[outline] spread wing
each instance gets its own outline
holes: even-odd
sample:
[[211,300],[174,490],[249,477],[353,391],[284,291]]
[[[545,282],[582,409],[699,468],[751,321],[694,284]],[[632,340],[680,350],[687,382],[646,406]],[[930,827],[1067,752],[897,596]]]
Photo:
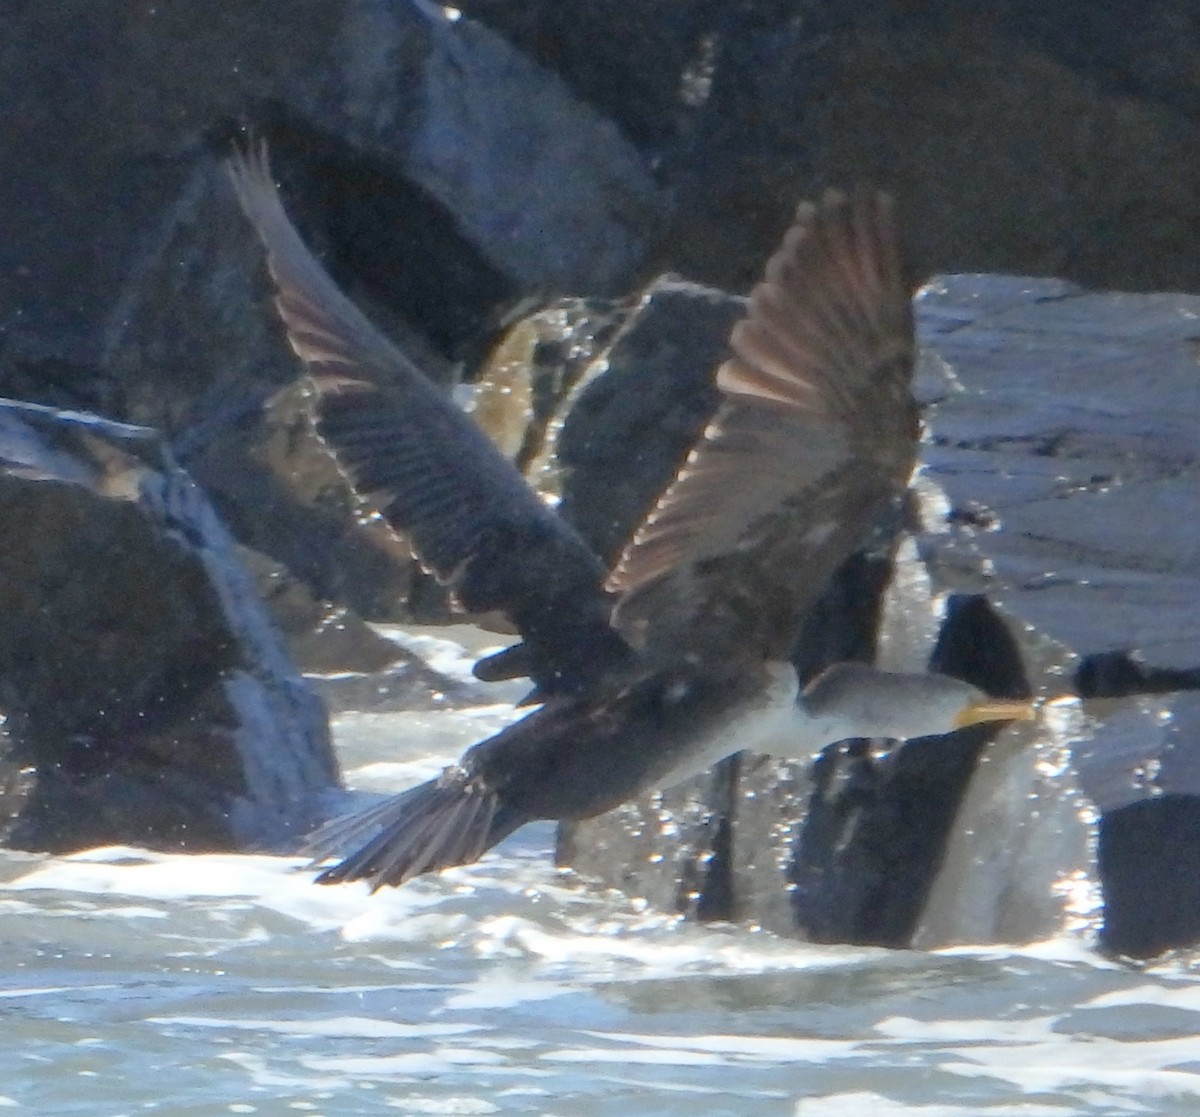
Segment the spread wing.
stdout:
[[607,654],[622,646],[608,624],[610,602],[602,587],[604,567],[584,541],[537,496],[481,430],[350,302],[307,248],[286,215],[270,173],[265,144],[249,151],[235,151],[226,165],[240,204],[263,244],[288,340],[309,371],[311,414],[316,431],[362,501],[408,542],[417,558],[453,591],[456,601],[469,613],[500,611],[511,619],[526,641],[532,674],[545,691],[570,689]]
[[770,657],[789,655],[804,615],[840,563],[856,548],[881,510],[905,488],[914,464],[919,421],[910,390],[914,350],[910,283],[891,200],[882,193],[862,190],[849,197],[831,190],[817,205],[804,204],[749,299],[747,315],[731,333],[732,356],[716,373],[723,401],[700,442],[632,539],[607,580],[608,588],[622,595],[616,611],[617,626],[637,647],[678,657],[681,644],[700,654],[722,655],[732,645],[757,647]]

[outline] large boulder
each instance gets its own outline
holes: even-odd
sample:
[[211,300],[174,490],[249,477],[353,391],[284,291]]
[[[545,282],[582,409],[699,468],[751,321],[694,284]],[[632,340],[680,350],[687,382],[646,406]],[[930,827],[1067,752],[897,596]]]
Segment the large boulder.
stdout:
[[112,842],[194,850],[288,847],[314,825],[337,778],[323,707],[298,675],[239,558],[236,547],[204,496],[151,430],[4,400],[0,405],[0,516],[8,527],[0,562],[0,708],[5,716],[0,809],[6,842],[25,848],[63,851]]

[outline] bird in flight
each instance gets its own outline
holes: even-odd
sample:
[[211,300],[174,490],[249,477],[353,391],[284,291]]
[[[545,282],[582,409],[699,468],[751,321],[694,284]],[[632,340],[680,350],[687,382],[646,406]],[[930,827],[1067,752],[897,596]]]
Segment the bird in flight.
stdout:
[[307,370],[312,426],[361,500],[407,541],[416,557],[447,586],[465,613],[501,612],[517,627],[523,642],[478,667],[481,678],[529,673],[541,704],[525,717],[474,746],[438,777],[319,830],[310,844],[323,883],[365,879],[375,888],[473,861],[527,821],[592,818],[652,788],[670,786],[741,750],[806,759],[828,744],[858,736],[904,739],[945,733],[973,723],[1033,717],[1030,699],[995,699],[951,676],[886,672],[864,664],[835,663],[802,689],[789,661],[807,611],[883,510],[905,492],[916,458],[919,419],[910,388],[915,349],[910,280],[892,201],[878,191],[828,192],[815,204],[802,203],[730,336],[728,358],[714,372],[721,402],[709,424],[610,570],[533,489],[479,428],[348,300],[308,249],[286,215],[270,171],[265,143],[235,150],[226,166],[241,206],[262,243],[288,341]]

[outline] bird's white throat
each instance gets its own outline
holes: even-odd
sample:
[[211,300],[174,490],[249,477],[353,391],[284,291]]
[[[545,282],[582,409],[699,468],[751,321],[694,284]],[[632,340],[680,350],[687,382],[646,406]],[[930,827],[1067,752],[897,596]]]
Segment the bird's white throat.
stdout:
[[767,664],[769,683],[749,700],[732,706],[711,724],[686,752],[679,762],[661,782],[665,788],[701,773],[734,753],[748,751],[785,758],[808,759],[830,741],[821,734],[828,731],[822,720],[812,718],[799,701],[799,681],[792,664],[784,662],[771,662]]

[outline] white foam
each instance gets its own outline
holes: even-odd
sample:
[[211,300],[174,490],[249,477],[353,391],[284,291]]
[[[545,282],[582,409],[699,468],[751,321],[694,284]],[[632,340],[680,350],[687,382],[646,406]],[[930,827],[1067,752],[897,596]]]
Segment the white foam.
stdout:
[[430,1052],[418,1052],[390,1055],[304,1056],[298,1060],[302,1066],[319,1071],[333,1071],[358,1078],[389,1078],[399,1075],[443,1075],[462,1068],[486,1067],[493,1071],[508,1062],[504,1056],[488,1050],[444,1047]]
[[734,1061],[795,1062],[821,1063],[863,1054],[859,1042],[808,1037],[801,1039],[791,1037],[729,1034],[670,1035],[597,1031],[587,1031],[583,1034],[607,1041],[638,1045],[647,1048],[691,1052],[716,1056],[726,1062]]
[[485,954],[528,955],[559,966],[570,966],[592,975],[630,976],[632,964],[639,978],[667,977],[689,972],[740,974],[837,968],[855,965],[884,953],[875,949],[818,946],[782,939],[765,932],[753,932],[740,928],[688,924],[672,916],[636,914],[628,910],[611,912],[607,918],[585,913],[561,926],[557,920],[549,925],[516,915],[497,916],[483,922],[478,949]]
[[471,745],[490,736],[527,713],[505,701],[461,709],[393,712],[346,712],[333,719],[331,725],[346,783],[351,787],[385,791],[398,790],[432,777]]
[[[390,891],[371,896],[365,888],[328,888],[315,886],[305,859],[250,855],[219,854],[201,855],[170,854],[110,846],[62,858],[48,858],[23,875],[0,885],[0,892],[51,891],[102,897],[117,896],[156,900],[165,903],[205,899],[230,901],[236,907],[244,907],[246,900],[293,919],[315,930],[339,930],[373,907],[390,907],[389,920],[398,924],[412,912],[437,902],[438,897],[418,888]],[[110,904],[107,912],[115,918],[124,910],[126,918],[144,918],[144,907]]]
[[875,1031],[893,1040],[922,1043],[950,1041],[965,1042],[977,1041],[989,1043],[1012,1042],[1029,1042],[1035,1040],[1056,1040],[1060,1038],[1053,1028],[1060,1018],[1056,1016],[1043,1016],[1027,1019],[1008,1020],[986,1019],[941,1019],[932,1021],[920,1020],[908,1017],[890,1017],[880,1021],[874,1027]]
[[[1163,1007],[1200,1012],[1200,981],[1189,984],[1140,984],[1131,988],[1117,990],[1096,996],[1085,1002],[1082,1007],[1089,1008],[1104,1008],[1142,1005]],[[1196,1030],[1200,1033],[1200,1025]]]
[[340,1092],[353,1086],[351,1080],[339,1075],[314,1076],[290,1074],[269,1065],[265,1057],[256,1052],[242,1051],[228,1051],[217,1054],[215,1058],[232,1064],[244,1070],[254,1086],[270,1091],[291,1090]]
[[404,1024],[396,1021],[365,1017],[331,1017],[305,1020],[186,1015],[147,1017],[147,1023],[214,1029],[249,1030],[283,1035],[319,1038],[402,1039],[437,1037],[460,1035],[488,1030],[482,1025],[444,1023]]
[[650,1049],[608,1050],[589,1047],[557,1049],[543,1053],[540,1058],[550,1062],[589,1064],[602,1064],[606,1063],[675,1066],[719,1066],[730,1065],[727,1061],[708,1054],[703,1054],[686,1049]]
[[964,944],[938,948],[929,953],[945,957],[967,957],[991,960],[1006,960],[1024,958],[1032,960],[1055,962],[1073,965],[1085,965],[1091,968],[1110,970],[1121,970],[1125,968],[1121,964],[1096,953],[1088,936],[1074,933],[1067,933],[1051,938],[1028,943],[998,944]]
[[387,1104],[409,1113],[431,1115],[448,1115],[448,1117],[477,1117],[500,1112],[498,1106],[479,1098],[453,1096],[449,1097],[433,1097],[425,1095],[408,1094],[401,1097],[386,1097]]
[[[370,625],[376,632],[419,657],[429,667],[446,676],[478,685],[479,681],[473,676],[472,669],[477,659],[501,650],[517,637],[503,643],[495,634],[467,625],[423,628],[417,631],[391,624],[378,623]],[[524,689],[529,689],[526,681]]]
[[449,996],[445,1002],[445,1008],[455,1010],[509,1009],[513,1007],[552,999],[579,991],[580,985],[541,980],[522,980],[490,973],[486,978],[468,985],[464,989]]
[[977,1104],[966,1106],[936,1104],[924,1105],[891,1099],[874,1092],[856,1092],[820,1098],[810,1098],[799,1101],[794,1109],[794,1117],[910,1117],[1075,1117],[1077,1110],[1073,1107],[1033,1104],[1000,1105],[996,1106]]
[[967,1077],[990,1077],[1005,1081],[1028,1093],[1058,1092],[1080,1094],[1105,1086],[1117,1091],[1112,1100],[1121,1097],[1200,1098],[1200,1074],[1166,1068],[1197,1063],[1197,1045],[1194,1037],[1142,1041],[1114,1040],[1102,1037],[1064,1035],[1037,1043],[1011,1043],[948,1050],[948,1054],[960,1057],[940,1063],[941,1069]]

